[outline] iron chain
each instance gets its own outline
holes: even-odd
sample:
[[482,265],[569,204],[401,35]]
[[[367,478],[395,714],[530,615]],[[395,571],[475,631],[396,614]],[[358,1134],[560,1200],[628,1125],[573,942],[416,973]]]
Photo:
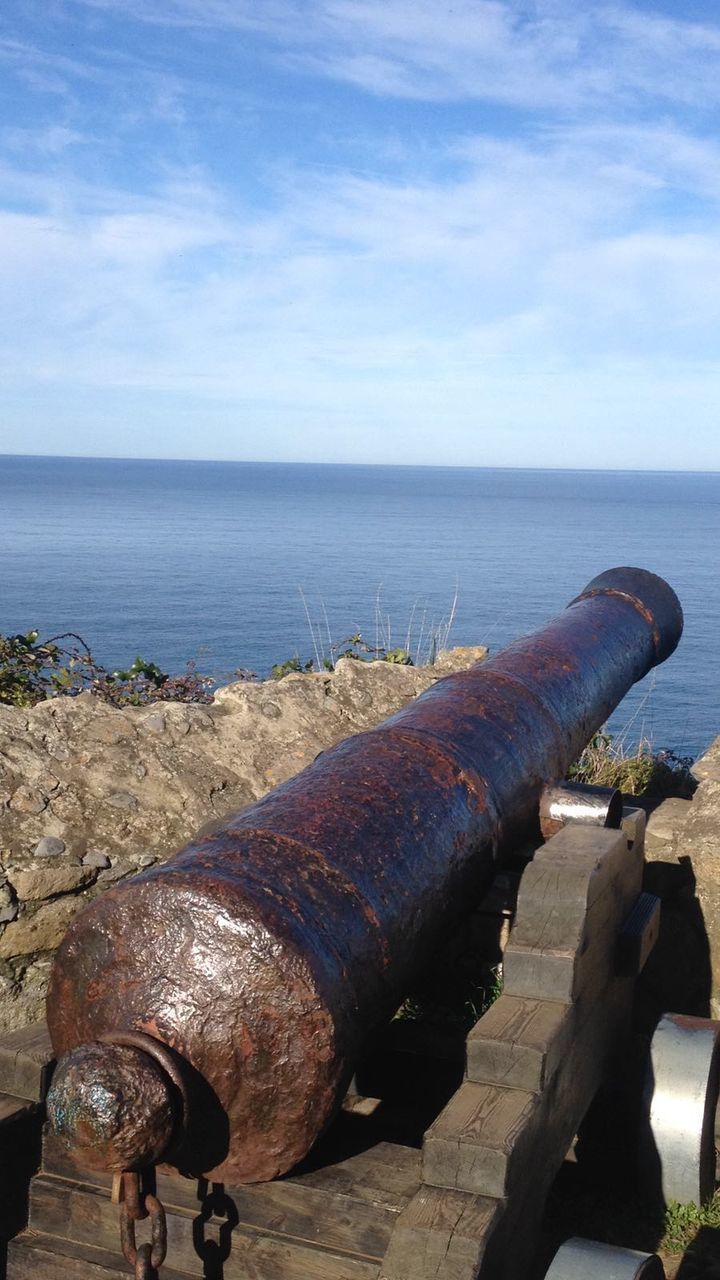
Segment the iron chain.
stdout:
[[[150,1272],[158,1270],[165,1260],[167,1248],[167,1233],[165,1212],[159,1199],[153,1194],[141,1195],[139,1173],[123,1173],[121,1177],[120,1238],[123,1255],[134,1272],[136,1280],[147,1280]],[[151,1241],[138,1246],[136,1241],[135,1222],[150,1217]]]

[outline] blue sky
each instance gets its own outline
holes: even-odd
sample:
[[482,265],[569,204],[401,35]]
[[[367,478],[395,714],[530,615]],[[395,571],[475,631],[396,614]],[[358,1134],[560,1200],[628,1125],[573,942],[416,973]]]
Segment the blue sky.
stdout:
[[0,451],[124,456],[720,470],[720,14],[709,3],[594,3],[560,0],[109,0],[4,0],[0,21]]

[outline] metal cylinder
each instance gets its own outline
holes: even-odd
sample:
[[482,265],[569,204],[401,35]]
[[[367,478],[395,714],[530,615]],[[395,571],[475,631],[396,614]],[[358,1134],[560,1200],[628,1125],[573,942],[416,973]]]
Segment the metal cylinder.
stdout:
[[657,1165],[664,1200],[702,1205],[712,1197],[716,1187],[715,1119],[720,1083],[720,1024],[714,1021],[685,1015],[666,1014],[661,1019],[652,1039],[645,1089],[646,1102],[649,1108],[649,1128],[653,1148],[645,1163],[653,1173]]
[[621,792],[616,788],[569,782],[561,782],[545,788],[540,798],[539,816],[542,835],[547,840],[564,826],[573,823],[618,829],[621,825],[623,804]]
[[663,1280],[665,1272],[661,1261],[657,1254],[649,1254],[575,1237],[561,1246],[545,1276],[545,1280],[622,1280]]
[[[169,1046],[186,1078],[187,1111],[183,1131],[173,1134],[173,1162],[181,1168],[227,1182],[264,1181],[287,1170],[303,1157],[334,1113],[368,1032],[393,1013],[435,948],[487,882],[499,847],[536,823],[542,788],[559,777],[635,681],[676,648],[683,616],[675,594],[662,580],[639,569],[619,569],[600,576],[555,620],[488,661],[439,682],[385,724],[326,751],[309,768],[245,811],[228,817],[221,829],[190,844],[171,860],[109,890],[74,918],[52,968],[47,1018],[57,1056],[70,1054],[60,1079],[84,1073],[82,1046],[104,1035],[138,1030]],[[85,1121],[81,1136],[73,1124],[68,1085],[61,1099],[49,1098],[49,1118],[68,1144],[106,1152],[108,1138]],[[144,1131],[156,1132],[149,1116]]]

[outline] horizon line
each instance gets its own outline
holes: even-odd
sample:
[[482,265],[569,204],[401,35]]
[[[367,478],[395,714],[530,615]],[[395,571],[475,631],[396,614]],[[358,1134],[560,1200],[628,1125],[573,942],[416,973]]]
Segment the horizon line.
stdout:
[[342,467],[353,468],[373,467],[402,470],[471,470],[521,472],[574,472],[608,474],[685,475],[720,475],[720,470],[670,467],[660,468],[625,467],[575,466],[560,465],[552,466],[463,463],[400,463],[378,462],[263,459],[133,456],[121,455],[18,453],[0,452],[0,460],[10,459],[78,461],[175,463],[250,466]]

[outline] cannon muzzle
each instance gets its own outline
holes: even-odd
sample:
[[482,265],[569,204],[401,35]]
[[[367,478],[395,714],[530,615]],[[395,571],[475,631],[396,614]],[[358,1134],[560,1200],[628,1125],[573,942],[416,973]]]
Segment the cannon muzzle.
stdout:
[[48,1101],[51,1123],[83,1163],[124,1170],[159,1159],[219,1182],[260,1182],[285,1172],[304,1156],[338,1107],[368,1033],[396,1010],[425,962],[488,882],[499,850],[538,824],[539,799],[548,785],[557,782],[634,682],[674,651],[682,632],[682,611],[673,590],[661,579],[640,569],[620,568],[599,575],[553,622],[466,672],[443,679],[381,726],[341,742],[288,782],[162,864],[108,890],[75,917],[53,964],[47,1018],[59,1064]]

